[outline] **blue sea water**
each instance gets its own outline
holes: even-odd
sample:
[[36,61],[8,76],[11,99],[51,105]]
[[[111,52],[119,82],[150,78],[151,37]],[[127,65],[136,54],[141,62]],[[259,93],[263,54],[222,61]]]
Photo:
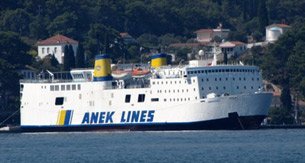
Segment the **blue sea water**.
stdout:
[[275,129],[273,130],[258,130],[236,131],[186,131],[164,132],[88,132],[54,133],[30,133],[0,134],[0,162],[284,162],[305,162],[305,129]]

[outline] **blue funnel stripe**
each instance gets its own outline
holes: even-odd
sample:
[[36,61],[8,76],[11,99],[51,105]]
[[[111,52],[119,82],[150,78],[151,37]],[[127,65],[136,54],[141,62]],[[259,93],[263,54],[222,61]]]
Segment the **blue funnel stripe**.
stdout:
[[113,77],[111,76],[107,76],[103,77],[95,77],[94,76],[93,81],[108,81],[113,79]]
[[106,54],[100,54],[95,56],[95,60],[102,59],[110,59],[110,56]]
[[162,58],[166,58],[167,55],[163,53],[159,53],[161,54],[155,54],[150,57],[151,59]]

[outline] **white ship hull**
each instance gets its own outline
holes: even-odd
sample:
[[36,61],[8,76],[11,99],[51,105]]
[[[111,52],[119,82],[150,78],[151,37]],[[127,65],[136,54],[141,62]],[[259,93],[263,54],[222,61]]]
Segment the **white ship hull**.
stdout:
[[[85,109],[81,110],[67,110],[71,112],[69,116],[64,118],[66,122],[62,125],[58,125],[59,118],[61,110],[47,111],[40,109],[31,109],[30,115],[26,115],[23,117],[33,117],[33,115],[38,115],[42,118],[34,119],[22,119],[23,122],[21,128],[25,131],[77,131],[100,130],[186,130],[219,129],[251,129],[258,128],[263,119],[266,117],[271,101],[272,94],[268,93],[260,93],[258,94],[248,94],[229,96],[219,97],[211,99],[205,99],[178,105],[166,108],[150,107],[145,107],[141,109],[132,108],[128,109],[112,108],[97,108],[89,111]],[[133,111],[135,111],[138,116],[133,116]]]
[[94,72],[90,70],[80,70],[70,71],[74,80],[55,80],[53,77],[50,81],[42,80],[21,82],[21,128],[26,131],[105,130],[120,129],[133,130],[189,130],[212,129],[243,129],[258,128],[263,119],[267,115],[273,94],[264,92],[261,75],[258,67],[240,65],[200,66],[199,62],[195,65],[174,67],[170,66],[159,67],[164,63],[165,55],[161,54],[152,59],[152,69],[146,77],[140,78],[114,79],[111,75],[109,56],[105,55],[97,55]]

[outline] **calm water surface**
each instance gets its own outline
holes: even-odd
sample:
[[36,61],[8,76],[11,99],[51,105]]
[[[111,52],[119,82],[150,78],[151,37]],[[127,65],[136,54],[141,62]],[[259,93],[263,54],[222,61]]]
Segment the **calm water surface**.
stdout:
[[300,129],[282,130],[261,130],[239,131],[195,131],[163,132],[110,132],[66,133],[34,133],[12,134],[0,134],[0,162],[284,162],[305,162],[305,130]]

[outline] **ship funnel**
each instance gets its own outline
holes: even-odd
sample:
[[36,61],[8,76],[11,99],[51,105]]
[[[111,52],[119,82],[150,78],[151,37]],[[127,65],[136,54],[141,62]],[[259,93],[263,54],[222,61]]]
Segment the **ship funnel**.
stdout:
[[159,53],[161,54],[155,54],[151,56],[151,67],[153,68],[157,68],[162,66],[167,65],[167,58],[166,60],[167,55],[163,53]]
[[111,60],[109,56],[110,55],[104,54],[98,54],[100,55],[96,55],[95,57],[94,74],[93,72],[94,76],[93,81],[108,81],[113,79],[111,75]]

